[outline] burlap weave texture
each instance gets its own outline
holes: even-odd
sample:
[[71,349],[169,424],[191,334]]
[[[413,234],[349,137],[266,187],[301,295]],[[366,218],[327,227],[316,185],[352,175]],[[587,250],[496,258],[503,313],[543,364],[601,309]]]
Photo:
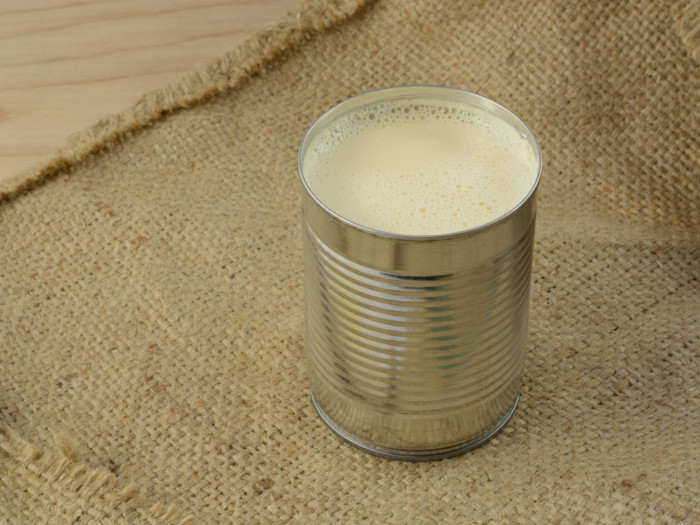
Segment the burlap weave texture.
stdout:
[[[240,48],[80,134],[44,164],[0,186],[0,519],[12,523],[700,523],[700,289],[700,143],[698,133],[700,7],[698,2],[443,2],[436,0],[308,0],[278,24],[261,32]],[[530,333],[521,402],[512,420],[494,440],[469,454],[441,462],[412,464],[373,457],[342,443],[321,423],[308,398],[303,340],[301,229],[296,154],[302,135],[314,119],[336,102],[368,89],[411,82],[450,85],[483,94],[509,107],[528,123],[540,141],[544,159],[533,273]]]

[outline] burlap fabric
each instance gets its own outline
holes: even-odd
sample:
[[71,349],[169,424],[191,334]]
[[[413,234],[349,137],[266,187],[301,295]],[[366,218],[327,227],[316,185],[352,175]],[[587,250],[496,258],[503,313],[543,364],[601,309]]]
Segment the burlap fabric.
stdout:
[[[699,215],[700,149],[698,134],[700,8],[697,2],[484,2],[319,0],[304,2],[296,12],[195,73],[80,134],[44,164],[3,185],[0,212],[0,513],[4,523],[653,523],[700,522],[700,372]],[[306,127],[332,104],[370,88],[405,83],[445,84],[475,91],[509,106],[531,126],[540,141],[544,158],[533,280],[531,322],[522,399],[513,419],[494,440],[467,455],[434,463],[404,463],[373,457],[339,441],[319,420],[308,398],[303,338],[303,289],[297,149]]]

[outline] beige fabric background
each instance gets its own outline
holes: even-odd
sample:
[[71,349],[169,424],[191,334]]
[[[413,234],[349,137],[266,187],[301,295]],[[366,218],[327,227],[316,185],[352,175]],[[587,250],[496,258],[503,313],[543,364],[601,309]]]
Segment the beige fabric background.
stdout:
[[[308,0],[294,13],[228,55],[77,136],[44,165],[0,186],[0,517],[7,523],[700,523],[700,345],[700,205],[700,144],[698,138],[700,11],[699,2],[444,2],[436,0]],[[445,84],[479,92],[511,108],[531,126],[540,141],[544,158],[533,281],[530,337],[521,402],[512,420],[494,440],[467,455],[434,463],[403,463],[370,456],[339,441],[316,416],[307,394],[303,340],[301,239],[296,154],[302,135],[314,119],[334,103],[367,89],[405,83]]]

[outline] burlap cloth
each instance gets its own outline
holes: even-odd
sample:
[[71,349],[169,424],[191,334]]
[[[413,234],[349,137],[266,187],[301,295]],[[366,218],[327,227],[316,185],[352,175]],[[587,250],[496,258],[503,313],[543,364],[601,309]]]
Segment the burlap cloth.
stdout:
[[[204,68],[79,134],[44,164],[3,184],[0,210],[0,514],[6,523],[558,523],[698,523],[700,519],[700,309],[699,100],[700,8],[698,2],[486,2],[317,0],[304,2],[297,11]],[[434,463],[404,463],[371,456],[339,441],[318,418],[308,398],[303,336],[300,192],[295,160],[302,135],[315,118],[334,103],[370,88],[405,83],[445,84],[475,91],[509,106],[531,126],[540,141],[544,158],[533,280],[531,324],[522,397],[513,419],[494,440],[467,455]]]

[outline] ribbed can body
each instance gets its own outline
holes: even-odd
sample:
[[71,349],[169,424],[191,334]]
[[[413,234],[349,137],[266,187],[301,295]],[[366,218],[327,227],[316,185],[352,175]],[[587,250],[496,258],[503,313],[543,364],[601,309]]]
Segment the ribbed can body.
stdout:
[[483,442],[504,425],[516,406],[521,385],[528,321],[530,275],[535,225],[535,190],[516,210],[499,220],[475,230],[434,237],[394,236],[358,227],[333,215],[304,186],[303,199],[303,226],[306,348],[312,399],[322,418],[341,437],[369,451],[392,457],[408,459],[432,459],[459,453]]

